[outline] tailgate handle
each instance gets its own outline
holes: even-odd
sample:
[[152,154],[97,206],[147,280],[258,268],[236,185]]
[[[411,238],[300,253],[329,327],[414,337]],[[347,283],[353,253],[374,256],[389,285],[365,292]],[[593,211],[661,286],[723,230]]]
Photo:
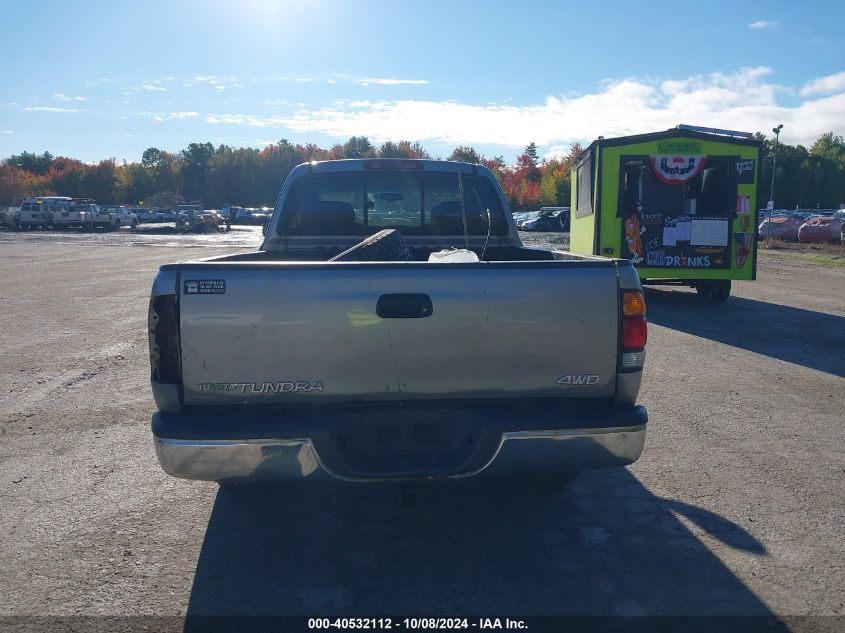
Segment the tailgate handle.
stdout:
[[377,303],[377,315],[382,318],[422,318],[431,316],[433,312],[433,305],[429,296],[425,294],[385,294],[380,297]]

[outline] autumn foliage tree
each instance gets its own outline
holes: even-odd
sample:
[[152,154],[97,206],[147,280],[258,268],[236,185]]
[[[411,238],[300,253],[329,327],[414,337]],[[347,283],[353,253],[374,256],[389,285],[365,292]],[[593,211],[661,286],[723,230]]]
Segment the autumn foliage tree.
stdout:
[[[0,205],[18,205],[23,197],[34,195],[61,195],[93,198],[99,202],[138,205],[141,201],[182,200],[200,200],[209,208],[219,208],[227,204],[254,206],[271,205],[290,171],[298,164],[311,161],[350,158],[399,158],[430,159],[431,155],[419,142],[385,140],[376,145],[367,136],[354,136],[325,149],[314,143],[295,144],[283,139],[260,150],[197,142],[174,154],[151,146],[146,149],[138,162],[118,162],[111,158],[91,164],[67,157],[55,157],[49,153],[22,152],[0,162]],[[531,141],[510,165],[502,156],[486,157],[471,146],[463,145],[454,148],[447,159],[485,165],[498,177],[512,210],[529,210],[544,206],[569,206],[571,189],[570,172],[583,148],[576,143],[565,153],[541,157],[537,145]],[[827,132],[808,148],[779,144],[775,192],[776,206],[780,208],[813,207],[834,208],[845,201],[845,142],[842,137]],[[767,199],[773,160],[774,142],[760,133],[756,138],[763,144],[760,178],[760,201]]]

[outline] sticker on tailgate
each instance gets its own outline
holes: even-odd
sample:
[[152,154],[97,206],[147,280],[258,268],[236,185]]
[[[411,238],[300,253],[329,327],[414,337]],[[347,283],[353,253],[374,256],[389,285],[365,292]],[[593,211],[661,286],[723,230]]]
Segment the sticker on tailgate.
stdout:
[[184,280],[184,294],[188,295],[191,294],[226,294],[226,281],[222,279],[218,280],[203,279],[201,280]]

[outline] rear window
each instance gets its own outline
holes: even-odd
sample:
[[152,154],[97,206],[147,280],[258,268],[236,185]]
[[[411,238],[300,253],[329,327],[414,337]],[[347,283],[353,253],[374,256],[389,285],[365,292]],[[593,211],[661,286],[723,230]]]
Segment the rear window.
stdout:
[[[285,200],[279,232],[290,235],[366,235],[388,228],[394,228],[407,235],[463,235],[465,214],[468,235],[485,236],[488,229],[487,208],[491,214],[491,235],[506,235],[508,229],[501,204],[493,184],[484,177],[465,175],[447,173],[426,173],[403,171],[382,171],[304,176],[294,182]],[[460,193],[461,183],[463,187],[463,207]]]

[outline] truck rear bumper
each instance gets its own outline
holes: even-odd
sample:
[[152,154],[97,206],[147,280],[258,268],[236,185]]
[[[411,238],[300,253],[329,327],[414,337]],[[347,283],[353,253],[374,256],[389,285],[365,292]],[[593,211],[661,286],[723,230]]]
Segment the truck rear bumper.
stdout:
[[[157,457],[164,471],[173,476],[189,479],[263,481],[322,480],[372,481],[384,480],[511,476],[521,474],[566,472],[624,466],[637,460],[642,452],[645,440],[647,415],[643,407],[633,407],[624,411],[606,412],[605,424],[580,428],[552,429],[547,428],[502,430],[494,424],[487,442],[478,439],[478,447],[456,463],[432,458],[430,469],[418,461],[406,467],[377,470],[356,468],[337,456],[318,431],[313,438],[306,433],[287,437],[221,437],[211,439],[196,437],[195,433],[174,433],[173,414],[156,413],[153,419],[153,431]],[[229,427],[237,429],[239,425],[235,422]]]

